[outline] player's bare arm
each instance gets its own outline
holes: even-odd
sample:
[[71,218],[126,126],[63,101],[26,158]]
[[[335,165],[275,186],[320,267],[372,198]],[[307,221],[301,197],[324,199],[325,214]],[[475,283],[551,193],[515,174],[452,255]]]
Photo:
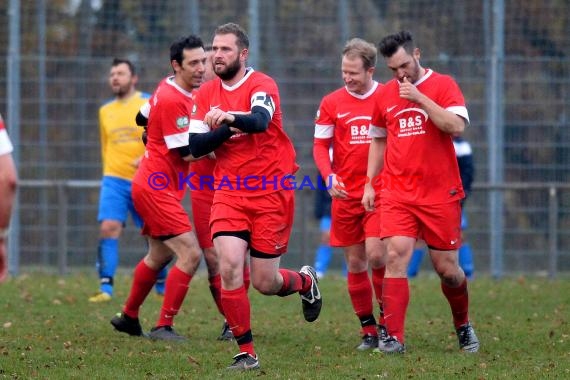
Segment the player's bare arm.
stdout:
[[466,123],[463,118],[441,107],[431,99],[419,91],[416,86],[409,82],[408,78],[404,77],[400,85],[399,91],[400,97],[409,100],[418,104],[421,108],[427,112],[430,118],[437,127],[444,132],[453,135],[460,135],[465,129]]
[[386,138],[373,137],[370,144],[369,150],[367,172],[367,177],[368,179],[365,184],[364,189],[363,197],[361,202],[366,211],[374,211],[374,206],[375,194],[374,183],[378,180],[378,176],[382,169],[384,164],[384,152],[386,145]]

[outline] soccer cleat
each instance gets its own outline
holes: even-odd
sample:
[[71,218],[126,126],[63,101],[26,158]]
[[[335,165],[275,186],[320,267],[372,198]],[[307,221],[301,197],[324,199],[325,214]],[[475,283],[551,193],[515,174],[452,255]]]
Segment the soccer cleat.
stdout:
[[100,292],[93,296],[88,299],[88,301],[92,303],[96,303],[107,302],[112,300],[112,296],[109,294],[104,292]]
[[402,354],[406,352],[406,348],[404,344],[400,343],[397,338],[389,335],[386,339],[379,341],[378,348],[378,352],[389,354],[398,353]]
[[149,333],[148,337],[153,340],[164,340],[179,341],[183,341],[187,339],[187,338],[178,334],[174,330],[171,326],[159,326],[157,327],[153,327]]
[[144,334],[138,318],[132,318],[128,316],[123,313],[117,313],[111,320],[110,322],[114,327],[117,331],[125,333],[132,336],[144,336]]
[[386,327],[383,325],[378,325],[378,336],[379,342],[385,340],[389,337]]
[[226,368],[232,370],[252,370],[259,369],[260,365],[257,356],[253,356],[246,352],[241,352],[233,357],[234,361],[231,365]]
[[319,316],[322,306],[322,299],[320,291],[318,287],[318,281],[315,270],[310,266],[303,266],[299,272],[311,277],[312,283],[310,290],[308,292],[300,294],[302,302],[302,306],[304,317],[306,321],[311,322],[315,321]]
[[480,343],[470,322],[461,326],[456,330],[457,338],[458,336],[459,346],[462,351],[470,353],[476,353],[479,349]]
[[364,351],[368,350],[375,349],[378,347],[379,340],[378,336],[374,336],[369,334],[367,334],[362,337],[362,341],[356,348],[356,350],[360,351]]
[[217,340],[224,341],[230,341],[234,340],[234,337],[232,332],[227,321],[224,321],[221,334],[220,335],[217,339]]

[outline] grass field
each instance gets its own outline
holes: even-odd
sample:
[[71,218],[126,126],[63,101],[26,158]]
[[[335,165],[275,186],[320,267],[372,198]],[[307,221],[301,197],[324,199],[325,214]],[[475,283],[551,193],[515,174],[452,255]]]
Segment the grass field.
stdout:
[[[411,282],[411,300],[407,322],[407,354],[394,356],[358,352],[353,349],[359,341],[359,327],[349,302],[344,278],[333,274],[320,281],[324,302],[321,318],[313,323],[306,323],[302,317],[299,297],[295,295],[287,298],[265,297],[251,290],[253,331],[262,369],[254,372],[235,374],[224,370],[237,350],[235,343],[216,341],[222,322],[211,299],[204,271],[200,272],[192,282],[189,294],[176,321],[176,330],[190,338],[187,342],[174,344],[126,336],[113,330],[108,320],[122,307],[131,279],[124,274],[116,279],[116,297],[107,304],[90,304],[86,301],[97,281],[93,273],[77,273],[62,278],[40,273],[24,275],[0,285],[0,378],[15,379],[218,379],[222,378],[303,379],[377,379],[381,378],[412,379],[566,379],[570,378],[570,278],[555,280],[525,277],[497,281],[487,278],[479,278],[470,284],[471,316],[482,344],[479,354],[470,355],[459,353],[448,307],[433,276],[423,275]],[[142,327],[147,331],[154,324],[161,302],[153,293],[141,311]]]

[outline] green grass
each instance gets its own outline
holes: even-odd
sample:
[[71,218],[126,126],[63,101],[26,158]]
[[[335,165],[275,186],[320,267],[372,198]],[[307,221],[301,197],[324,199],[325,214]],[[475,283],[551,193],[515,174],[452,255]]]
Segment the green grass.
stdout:
[[[381,378],[414,379],[519,379],[570,378],[570,281],[567,277],[553,282],[543,278],[523,277],[498,281],[481,277],[470,284],[471,316],[482,344],[480,352],[472,356],[458,351],[448,306],[441,293],[438,282],[433,276],[421,276],[411,282],[411,298],[407,322],[407,354],[394,356],[356,352],[353,347],[359,342],[359,326],[348,299],[345,280],[332,274],[321,281],[324,304],[321,316],[315,323],[304,322],[297,295],[284,298],[263,296],[251,289],[253,331],[262,369],[253,373],[229,374],[224,370],[237,350],[235,343],[216,341],[222,323],[210,295],[204,273],[200,272],[192,282],[189,294],[176,321],[176,329],[189,338],[188,342],[175,344],[130,337],[114,332],[108,320],[122,307],[131,279],[123,274],[116,279],[116,297],[107,304],[89,304],[86,300],[95,288],[97,280],[92,273],[77,273],[62,278],[40,273],[24,275],[0,285],[0,378],[19,379],[193,379],[245,378],[280,379],[377,379]],[[154,324],[161,302],[152,294],[141,311],[142,326],[147,330]]]

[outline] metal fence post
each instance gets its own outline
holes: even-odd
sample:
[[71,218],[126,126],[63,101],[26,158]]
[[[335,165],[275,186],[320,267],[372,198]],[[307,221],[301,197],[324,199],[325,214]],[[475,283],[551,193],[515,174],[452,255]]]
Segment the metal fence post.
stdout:
[[68,249],[67,238],[67,232],[68,228],[67,223],[67,213],[68,209],[67,198],[67,186],[65,182],[58,182],[57,186],[58,192],[58,271],[60,275],[65,275],[67,271],[67,253]]
[[549,278],[554,279],[557,273],[558,247],[558,204],[557,189],[555,185],[550,185],[549,190],[549,220],[548,224],[549,244],[549,267],[548,265]]

